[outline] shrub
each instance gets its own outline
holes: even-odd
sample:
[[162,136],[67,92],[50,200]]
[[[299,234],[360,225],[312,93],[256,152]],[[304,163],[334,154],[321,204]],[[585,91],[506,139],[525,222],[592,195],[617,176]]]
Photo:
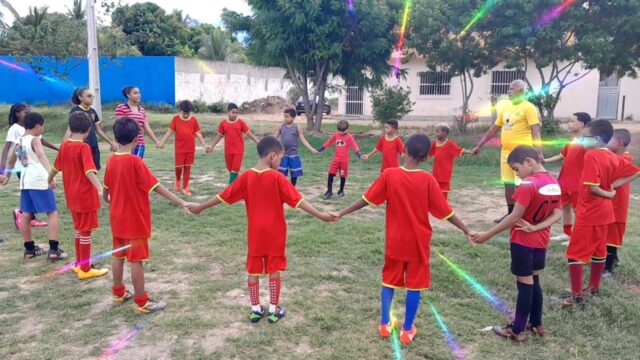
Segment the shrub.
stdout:
[[399,86],[394,86],[392,87],[384,85],[384,86],[371,92],[372,103],[374,118],[381,123],[384,123],[385,121],[394,119],[401,120],[404,116],[412,111],[412,107],[415,103],[410,101],[410,96],[411,92],[409,88],[403,88]]

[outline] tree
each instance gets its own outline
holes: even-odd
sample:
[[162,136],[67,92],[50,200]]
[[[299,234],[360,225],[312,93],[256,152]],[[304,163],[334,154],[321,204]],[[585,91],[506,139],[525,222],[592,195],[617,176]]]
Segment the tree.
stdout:
[[244,46],[233,38],[232,34],[218,27],[213,27],[208,33],[204,33],[201,37],[202,46],[199,48],[198,53],[201,58],[214,61],[242,62],[244,59]]
[[322,120],[322,105],[312,109],[309,93],[309,85],[313,85],[316,91],[314,104],[323,104],[329,76],[339,76],[348,83],[366,86],[380,85],[391,69],[388,63],[396,37],[395,28],[400,16],[401,2],[397,0],[360,0],[355,12],[349,10],[348,2],[340,0],[295,0],[287,1],[249,0],[253,15],[245,16],[224,9],[222,16],[223,22],[233,33],[242,31],[247,33],[247,58],[255,64],[262,66],[280,66],[286,68],[288,76],[300,91],[304,101],[307,118],[307,130],[320,131]]
[[113,26],[107,27],[105,26],[98,29],[99,50],[101,55],[106,55],[111,57],[126,56],[140,56],[141,53],[136,46],[131,44],[125,33],[122,30],[122,28]]
[[72,19],[78,20],[81,21],[85,21],[85,11],[82,2],[82,0],[74,0],[72,8],[67,8],[67,15]]
[[462,116],[464,117],[469,114],[469,102],[474,90],[474,78],[478,78],[496,65],[496,61],[491,57],[483,39],[477,34],[470,36],[458,36],[460,31],[484,1],[468,0],[424,0],[414,2],[413,14],[410,26],[407,44],[426,60],[426,66],[433,71],[444,71],[450,78],[458,77],[461,84],[462,94]]
[[381,123],[391,119],[399,120],[412,111],[412,106],[416,104],[410,100],[410,96],[411,92],[409,88],[405,89],[399,86],[384,86],[372,91],[371,95],[374,118]]

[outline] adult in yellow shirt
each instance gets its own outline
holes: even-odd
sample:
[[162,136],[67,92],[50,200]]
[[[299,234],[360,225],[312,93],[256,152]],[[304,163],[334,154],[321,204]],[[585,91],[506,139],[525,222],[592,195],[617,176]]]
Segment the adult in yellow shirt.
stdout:
[[526,83],[522,80],[515,80],[510,85],[508,92],[509,102],[499,110],[495,124],[488,130],[482,139],[472,150],[473,155],[477,155],[481,147],[495,136],[501,129],[501,179],[504,184],[505,192],[505,197],[508,209],[508,214],[494,222],[498,223],[513,211],[514,203],[513,196],[518,178],[507,162],[507,159],[511,151],[518,145],[528,145],[536,147],[542,159],[540,127],[540,121],[536,107],[525,99],[525,95],[527,87]]

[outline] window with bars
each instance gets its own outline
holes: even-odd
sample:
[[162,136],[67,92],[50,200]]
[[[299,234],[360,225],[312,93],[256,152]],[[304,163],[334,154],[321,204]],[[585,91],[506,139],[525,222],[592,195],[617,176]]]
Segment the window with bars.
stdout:
[[346,112],[345,110],[346,115],[363,115],[363,88],[358,86],[347,86],[346,97],[345,106],[346,104]]
[[501,70],[499,71],[492,71],[491,92],[492,95],[507,95],[510,84],[515,80],[524,80],[524,72],[515,70]]
[[451,76],[441,71],[428,71],[420,74],[420,95],[445,96],[450,94],[451,80]]

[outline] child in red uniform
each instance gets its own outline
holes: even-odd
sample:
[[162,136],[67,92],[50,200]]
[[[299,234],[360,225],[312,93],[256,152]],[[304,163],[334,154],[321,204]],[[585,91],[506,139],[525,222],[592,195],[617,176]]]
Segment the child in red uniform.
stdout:
[[237,105],[233,103],[229,103],[227,107],[228,115],[228,119],[221,122],[216,136],[211,147],[212,150],[224,136],[225,142],[224,146],[226,167],[230,174],[229,185],[237,178],[242,165],[244,153],[244,136],[247,135],[253,142],[258,143],[257,137],[252,134],[247,124],[242,119],[238,118],[238,109]]
[[[151,214],[149,194],[153,191],[185,208],[188,204],[162,186],[146,166],[142,159],[132,154],[132,150],[136,147],[136,143],[139,127],[135,121],[126,117],[118,118],[113,127],[115,138],[119,145],[118,151],[108,159],[105,173],[103,198],[106,202],[110,202],[110,217],[113,240],[114,258],[112,267],[113,275],[113,302],[122,303],[133,298],[136,305],[135,311],[141,313],[151,313],[159,311],[166,307],[166,303],[151,300],[145,290],[143,262],[148,261],[150,257],[149,250],[149,239],[151,235]],[[124,263],[125,259],[130,263],[132,282],[134,289],[134,297],[125,287],[123,280]]]
[[90,261],[91,253],[91,233],[99,227],[98,220],[98,211],[101,207],[99,195],[102,195],[103,188],[97,176],[97,170],[94,162],[91,148],[85,141],[91,131],[92,121],[88,114],[84,112],[72,112],[69,117],[69,129],[70,135],[67,140],[63,142],[48,177],[49,185],[53,186],[55,177],[58,172],[62,172],[64,189],[67,207],[71,211],[75,232],[76,266],[73,270],[77,273],[79,280],[103,276],[107,273],[109,269],[101,269],[93,268]]
[[542,325],[543,295],[538,276],[545,266],[546,251],[550,238],[550,226],[562,217],[561,204],[561,190],[555,178],[544,169],[540,155],[532,146],[519,145],[508,156],[508,163],[522,181],[513,196],[515,203],[513,211],[491,230],[476,235],[473,240],[478,243],[484,243],[494,236],[506,230],[510,231],[511,272],[516,276],[518,293],[515,318],[512,324],[503,327],[497,326],[493,328],[496,334],[517,341],[526,341],[525,328],[528,320],[535,335],[543,336],[544,332]]
[[596,120],[589,123],[584,133],[582,143],[587,150],[584,159],[580,192],[576,209],[576,219],[572,232],[572,238],[567,249],[566,254],[568,260],[571,285],[572,297],[564,301],[564,307],[571,307],[577,304],[582,308],[584,307],[583,280],[583,272],[584,264],[591,261],[591,271],[589,281],[589,291],[595,295],[599,290],[607,254],[606,247],[610,224],[615,223],[615,218],[612,200],[616,193],[615,188],[633,180],[632,176],[640,171],[635,165],[624,160],[604,147],[611,139],[614,131],[612,126],[607,120]]
[[[622,246],[624,236],[626,229],[630,196],[630,184],[626,184],[616,188],[616,194],[613,200],[614,213],[615,217],[615,223],[611,224],[608,229],[607,256],[605,266],[605,275],[609,274],[613,274],[614,266],[617,266],[618,261],[617,250]],[[613,136],[607,147],[611,151],[627,161],[632,162],[633,158],[630,152],[625,151],[631,140],[631,136],[629,130],[625,129],[615,129]]]
[[592,121],[589,114],[583,112],[573,113],[568,122],[568,130],[573,138],[571,142],[562,149],[561,154],[543,160],[543,163],[550,163],[564,160],[558,177],[558,181],[562,191],[563,219],[563,231],[569,237],[571,237],[573,222],[573,212],[576,208],[580,186],[580,178],[583,166],[585,150],[580,142],[580,138],[587,124]]
[[432,156],[434,160],[432,173],[438,182],[446,200],[448,198],[448,194],[451,190],[451,181],[455,158],[459,157],[465,154],[471,154],[471,151],[462,148],[452,140],[448,138],[450,130],[447,125],[441,124],[436,127],[435,131],[436,137],[436,141],[432,142],[429,156]]
[[205,141],[202,135],[201,129],[197,119],[192,113],[194,107],[191,101],[186,100],[179,103],[180,114],[173,117],[166,134],[159,143],[158,147],[163,148],[167,139],[174,133],[176,134],[175,147],[175,172],[176,180],[174,184],[174,191],[180,191],[180,182],[182,177],[183,183],[182,194],[189,196],[192,194],[189,188],[189,184],[191,169],[195,161],[195,141],[194,136],[198,139],[207,152],[210,152],[211,148]]
[[362,157],[363,160],[366,160],[377,152],[382,153],[381,173],[386,169],[399,167],[398,156],[402,156],[404,152],[404,145],[402,139],[396,135],[398,127],[398,120],[387,120],[384,125],[384,133],[380,138],[375,148],[370,152]]
[[251,303],[250,322],[257,323],[265,314],[265,309],[259,303],[259,276],[269,274],[270,304],[268,310],[268,319],[270,323],[276,322],[286,314],[285,308],[279,305],[279,300],[281,283],[280,272],[286,270],[287,260],[285,255],[286,241],[286,224],[283,203],[295,208],[299,208],[324,221],[331,221],[335,219],[328,214],[319,212],[304,200],[295,187],[277,170],[284,155],[284,147],[274,136],[265,136],[258,144],[258,153],[260,158],[255,168],[245,171],[225,190],[203,204],[192,204],[188,209],[196,215],[204,210],[222,203],[232,204],[244,199],[248,218],[248,250],[246,268],[248,274],[248,286]]
[[337,194],[338,197],[344,197],[344,187],[348,176],[349,160],[349,149],[353,148],[359,158],[363,160],[363,156],[355,140],[352,135],[348,133],[349,123],[345,120],[340,120],[337,124],[337,132],[320,147],[316,149],[319,153],[332,145],[335,145],[335,150],[334,157],[329,168],[328,177],[327,192],[322,196],[325,200],[330,199],[333,195],[332,188],[334,179],[337,173],[340,175],[340,188]]
[[405,146],[403,167],[386,169],[364,195],[364,197],[333,216],[342,217],[369,205],[379,205],[386,202],[386,238],[385,261],[382,271],[381,307],[382,311],[379,333],[382,337],[389,337],[398,322],[390,317],[391,306],[395,288],[407,288],[405,320],[400,333],[400,341],[405,344],[410,343],[418,332],[413,324],[420,300],[420,291],[428,289],[430,285],[430,242],[432,231],[429,219],[429,213],[438,218],[447,220],[468,235],[470,230],[456,217],[444,198],[436,180],[429,172],[419,169],[419,165],[427,159],[431,140],[424,134],[415,134],[408,139]]

